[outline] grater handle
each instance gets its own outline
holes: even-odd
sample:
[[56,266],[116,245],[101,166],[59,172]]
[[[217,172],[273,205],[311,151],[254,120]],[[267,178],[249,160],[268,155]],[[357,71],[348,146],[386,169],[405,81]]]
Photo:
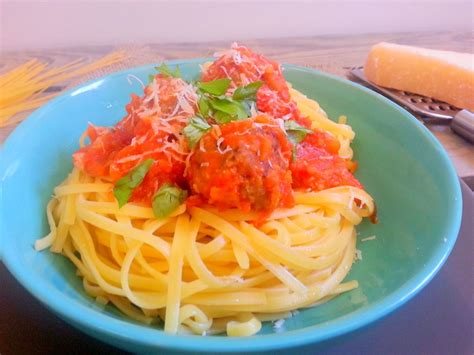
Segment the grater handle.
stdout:
[[456,114],[453,118],[451,125],[451,129],[459,135],[466,139],[471,143],[474,143],[474,114],[467,110],[462,110]]

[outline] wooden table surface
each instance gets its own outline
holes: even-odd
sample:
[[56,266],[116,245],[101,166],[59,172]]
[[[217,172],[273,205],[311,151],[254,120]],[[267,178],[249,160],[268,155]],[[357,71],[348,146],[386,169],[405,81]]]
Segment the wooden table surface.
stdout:
[[[368,52],[372,45],[381,41],[389,41],[401,44],[413,45],[437,49],[474,53],[474,32],[425,32],[423,33],[405,33],[307,37],[297,38],[253,40],[245,40],[240,42],[280,62],[291,63],[311,67],[341,76],[346,76],[350,67],[363,65]],[[81,47],[33,51],[11,52],[2,53],[0,60],[0,73],[1,73],[32,58],[38,58],[54,65],[64,64],[81,57],[93,60],[117,49],[124,49],[130,54],[130,58],[120,65],[98,72],[87,75],[72,83],[66,83],[70,86],[113,71],[144,64],[158,62],[162,60],[211,56],[215,51],[228,47],[229,42],[208,42],[204,43],[155,44],[119,46]],[[460,177],[474,176],[474,146],[453,133],[447,125],[426,125],[440,141],[448,152]],[[4,141],[14,127],[0,128],[0,144]]]

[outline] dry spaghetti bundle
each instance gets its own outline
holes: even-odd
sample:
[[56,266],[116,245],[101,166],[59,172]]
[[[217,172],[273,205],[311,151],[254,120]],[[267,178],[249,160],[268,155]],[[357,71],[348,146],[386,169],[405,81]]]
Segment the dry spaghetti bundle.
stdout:
[[0,127],[8,126],[20,121],[25,117],[13,117],[17,114],[26,111],[36,109],[49,100],[59,94],[57,93],[44,93],[49,88],[59,84],[63,84],[69,80],[99,69],[115,64],[125,59],[125,52],[115,52],[89,64],[84,59],[78,59],[72,62],[62,66],[54,68],[49,68],[47,64],[35,59],[30,60],[16,68],[0,76]]

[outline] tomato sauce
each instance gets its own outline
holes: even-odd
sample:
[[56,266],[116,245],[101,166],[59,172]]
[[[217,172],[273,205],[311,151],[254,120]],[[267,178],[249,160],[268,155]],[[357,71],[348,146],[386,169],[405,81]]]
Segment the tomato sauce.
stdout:
[[231,79],[234,86],[243,86],[256,81],[263,80],[271,90],[277,92],[279,96],[286,101],[290,100],[289,89],[287,83],[283,75],[279,64],[253,52],[248,48],[234,44],[229,52],[224,54],[209,66],[202,76],[202,81],[210,81],[222,78],[227,78]]
[[[149,205],[154,194],[161,185],[168,182],[185,185],[184,174],[186,154],[190,153],[175,142],[179,139],[184,140],[179,134],[186,122],[185,118],[193,114],[176,111],[177,95],[186,83],[180,79],[166,78],[158,74],[155,78],[156,86],[146,86],[143,97],[132,94],[130,103],[126,105],[127,116],[112,128],[89,126],[86,133],[91,143],[73,154],[73,161],[75,166],[92,176],[115,182],[128,173],[144,160],[151,158],[154,162],[140,186],[135,189],[132,195],[131,201],[143,203]],[[153,112],[151,116],[146,116],[148,112]],[[152,90],[158,88],[156,95]],[[159,105],[155,104],[158,98]],[[165,117],[170,118],[164,122]],[[178,121],[175,117],[183,119]],[[170,155],[169,150],[174,150]]]
[[188,206],[213,205],[220,209],[236,208],[242,211],[259,211],[262,220],[278,207],[290,207],[294,206],[293,189],[317,191],[338,186],[347,185],[364,188],[353,174],[357,164],[338,155],[340,147],[338,139],[329,133],[316,129],[294,148],[281,126],[282,120],[293,120],[307,128],[311,128],[311,122],[308,117],[303,116],[290,96],[289,89],[279,64],[236,44],[203,72],[202,81],[209,81],[221,78],[233,79],[228,95],[237,87],[257,81],[264,81],[257,93],[255,102],[260,115],[249,119],[216,126],[202,136],[194,149],[190,150],[182,131],[196,111],[197,97],[191,86],[180,79],[156,75],[152,83],[146,86],[142,97],[132,94],[130,103],[126,106],[127,116],[112,128],[89,126],[86,133],[91,143],[73,154],[74,165],[92,176],[115,182],[128,173],[147,158],[154,161],[142,182],[132,193],[131,201],[150,205],[154,195],[163,183],[171,183],[189,191]]
[[117,127],[118,128],[108,128],[89,125],[87,130],[87,134],[91,142],[89,145],[82,148],[73,154],[73,162],[75,166],[92,176],[106,178],[109,174],[109,167],[111,162],[119,151],[130,143],[133,137],[132,133]]
[[339,149],[339,143],[337,139],[328,133],[321,131],[316,131],[312,134],[308,134],[303,142],[298,145],[296,149],[296,159],[292,162],[290,167],[293,179],[293,187],[298,188],[310,189],[314,191],[318,191],[337,186],[348,185],[363,188],[359,181],[353,175],[349,168],[352,163],[336,155]]

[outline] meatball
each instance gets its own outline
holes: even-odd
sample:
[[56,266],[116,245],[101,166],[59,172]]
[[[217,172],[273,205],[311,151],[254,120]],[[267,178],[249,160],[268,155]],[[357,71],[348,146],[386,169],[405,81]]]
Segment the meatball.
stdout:
[[210,132],[204,135],[190,158],[187,174],[188,183],[193,194],[197,195],[191,203],[195,204],[210,204],[221,209],[236,208],[242,211],[257,211],[264,215],[269,215],[276,207],[290,207],[294,204],[291,185],[292,181],[289,169],[289,161],[291,157],[291,145],[288,141],[285,134],[275,122],[265,116],[259,116],[243,121],[232,122],[215,128]]

